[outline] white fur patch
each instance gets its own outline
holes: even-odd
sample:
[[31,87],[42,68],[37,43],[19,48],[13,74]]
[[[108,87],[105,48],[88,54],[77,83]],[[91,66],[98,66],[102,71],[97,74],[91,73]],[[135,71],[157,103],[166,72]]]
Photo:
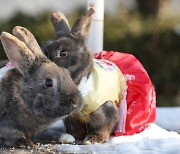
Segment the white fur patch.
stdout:
[[67,143],[65,144],[70,143],[74,143],[75,141],[75,139],[72,135],[68,134],[64,133],[66,134],[62,134],[59,139],[59,142],[63,143]]
[[0,69],[0,80],[5,76],[10,69],[15,68],[13,66],[11,67],[4,66],[4,67]]
[[78,88],[84,98],[86,95],[87,95],[91,88],[93,83],[93,74],[91,73],[88,79],[87,76],[83,77],[80,82],[78,86]]

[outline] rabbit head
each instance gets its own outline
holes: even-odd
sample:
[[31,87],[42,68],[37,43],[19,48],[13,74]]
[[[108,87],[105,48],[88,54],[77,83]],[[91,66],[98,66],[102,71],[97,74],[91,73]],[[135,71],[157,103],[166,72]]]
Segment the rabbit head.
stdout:
[[1,109],[0,118],[0,139],[4,138],[8,140],[7,137],[15,136],[14,138],[18,137],[16,134],[12,135],[12,128],[16,130],[25,133],[25,136],[31,137],[33,135],[44,130],[47,126],[56,120],[73,112],[81,110],[82,104],[82,99],[81,95],[76,86],[72,80],[68,71],[64,68],[59,67],[54,63],[49,60],[42,52],[40,48],[33,35],[26,29],[22,27],[16,26],[13,31],[13,35],[2,31],[1,37],[1,41],[8,58],[11,62],[15,68],[10,69],[4,77],[0,81],[0,111]]
[[72,79],[73,79],[76,84],[79,84],[80,80],[81,80],[82,76],[88,76],[91,71],[92,67],[92,62],[93,54],[91,50],[87,47],[87,39],[89,34],[92,18],[93,13],[94,15],[94,9],[90,9],[87,11],[81,16],[76,20],[71,30],[69,26],[68,21],[62,12],[54,12],[51,17],[52,22],[56,32],[56,36],[55,40],[50,41],[46,44],[44,48],[44,52],[50,60],[54,61],[57,65],[66,68],[70,71]]
[[19,71],[23,76],[20,88],[21,88],[23,97],[25,98],[30,108],[40,112],[39,114],[50,116],[63,116],[69,113],[80,106],[81,106],[81,97],[69,74],[69,73],[66,69],[58,67],[57,65],[46,58],[42,52],[40,48],[33,35],[26,29],[22,27],[15,27],[13,31],[14,37],[7,33],[3,32],[1,36],[2,43],[8,58]]

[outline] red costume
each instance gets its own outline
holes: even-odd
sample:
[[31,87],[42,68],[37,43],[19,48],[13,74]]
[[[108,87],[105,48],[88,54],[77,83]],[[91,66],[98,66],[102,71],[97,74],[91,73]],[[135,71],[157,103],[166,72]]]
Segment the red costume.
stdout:
[[124,76],[125,77],[127,86],[128,86],[126,99],[127,105],[127,113],[125,125],[125,132],[121,133],[123,132],[118,131],[118,129],[114,131],[115,136],[126,135],[131,135],[143,131],[148,123],[152,123],[155,121],[156,115],[156,97],[154,88],[150,79],[146,71],[142,65],[133,55],[125,53],[111,51],[107,52],[108,51],[103,51],[95,55],[95,58],[100,59],[105,59],[115,63],[120,69]]

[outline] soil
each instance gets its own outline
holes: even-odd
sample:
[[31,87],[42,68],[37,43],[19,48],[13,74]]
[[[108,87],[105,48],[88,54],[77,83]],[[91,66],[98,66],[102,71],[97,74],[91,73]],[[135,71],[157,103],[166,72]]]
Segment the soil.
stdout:
[[28,146],[22,146],[18,148],[2,149],[0,149],[0,153],[5,154],[10,154],[8,153],[17,154],[33,154],[31,153],[38,154],[45,153],[49,154],[60,153],[62,152],[58,152],[55,147],[57,146],[54,144],[47,144],[45,145],[38,143],[36,144],[32,147]]
[[85,152],[80,152],[76,153],[78,152],[66,151],[58,151],[56,147],[61,144],[42,144],[38,143],[36,144],[32,147],[28,146],[22,146],[18,148],[4,149],[0,149],[0,154],[93,154],[95,153],[91,151],[87,152],[83,153]]

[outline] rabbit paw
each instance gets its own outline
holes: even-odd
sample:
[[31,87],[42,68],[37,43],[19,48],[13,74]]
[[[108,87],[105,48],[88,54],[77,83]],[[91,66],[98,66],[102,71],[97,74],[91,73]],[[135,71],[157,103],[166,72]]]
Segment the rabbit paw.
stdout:
[[59,139],[59,142],[66,144],[71,144],[75,142],[75,139],[72,135],[64,133],[64,134],[61,135]]
[[30,146],[31,148],[34,144],[31,140],[22,138],[23,139],[12,140],[14,139],[10,140],[4,138],[0,138],[0,148],[6,148],[19,147],[20,148]]
[[88,145],[89,144],[97,144],[105,142],[106,140],[103,135],[99,134],[97,135],[90,135],[86,136],[85,141],[84,139],[84,144]]
[[20,139],[19,138],[17,145],[18,143],[18,147],[33,147],[34,145],[34,144],[31,139],[27,139],[24,138]]

